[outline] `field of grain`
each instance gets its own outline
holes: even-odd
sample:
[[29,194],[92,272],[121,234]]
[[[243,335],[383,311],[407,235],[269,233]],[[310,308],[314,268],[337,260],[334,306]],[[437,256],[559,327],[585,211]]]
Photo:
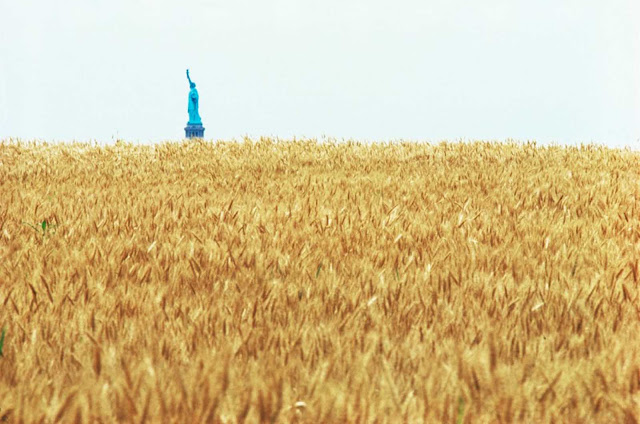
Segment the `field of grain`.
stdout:
[[0,342],[0,422],[152,422],[156,423],[241,422],[367,423],[376,422],[482,423],[487,422],[639,422],[640,414],[640,153],[599,147],[544,147],[531,143],[376,143],[257,140],[234,142],[178,142],[144,147],[120,142],[110,146],[7,141],[0,144],[0,323],[5,335]]

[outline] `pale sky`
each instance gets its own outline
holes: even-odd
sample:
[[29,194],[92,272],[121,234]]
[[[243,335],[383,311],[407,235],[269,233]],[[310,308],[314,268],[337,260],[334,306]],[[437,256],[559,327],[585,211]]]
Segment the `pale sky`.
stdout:
[[188,84],[184,71],[188,68],[200,94],[200,110],[207,139],[238,139],[248,136],[353,138],[364,141],[411,140],[435,142],[446,139],[515,140],[566,143],[593,142],[618,147],[640,148],[640,0],[434,0],[211,0],[0,0],[0,139],[12,137],[53,141],[115,141],[153,142],[183,139],[186,124]]

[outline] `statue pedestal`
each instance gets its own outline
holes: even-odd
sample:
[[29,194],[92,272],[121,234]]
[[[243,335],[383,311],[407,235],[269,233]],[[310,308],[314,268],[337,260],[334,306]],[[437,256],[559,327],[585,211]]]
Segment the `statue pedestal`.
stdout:
[[185,134],[186,138],[203,138],[205,128],[201,125],[203,124],[197,124],[187,123],[187,126],[183,129],[185,129]]

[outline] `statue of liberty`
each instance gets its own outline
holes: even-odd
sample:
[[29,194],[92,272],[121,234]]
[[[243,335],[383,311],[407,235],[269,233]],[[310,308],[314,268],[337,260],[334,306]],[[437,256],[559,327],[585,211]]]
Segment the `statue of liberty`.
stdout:
[[187,125],[202,124],[201,118],[198,111],[199,107],[199,97],[198,93],[196,89],[196,84],[190,80],[189,71],[187,68],[186,74],[189,81],[190,89],[188,103],[188,108],[189,120]]

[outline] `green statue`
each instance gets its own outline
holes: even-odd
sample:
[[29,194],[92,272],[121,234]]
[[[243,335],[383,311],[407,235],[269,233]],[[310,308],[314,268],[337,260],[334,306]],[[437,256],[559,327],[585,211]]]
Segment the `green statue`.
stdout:
[[190,86],[190,89],[188,103],[188,110],[189,118],[188,125],[197,124],[202,124],[201,118],[198,111],[199,107],[199,97],[198,93],[196,89],[196,84],[191,81],[189,74],[189,70],[186,71]]

